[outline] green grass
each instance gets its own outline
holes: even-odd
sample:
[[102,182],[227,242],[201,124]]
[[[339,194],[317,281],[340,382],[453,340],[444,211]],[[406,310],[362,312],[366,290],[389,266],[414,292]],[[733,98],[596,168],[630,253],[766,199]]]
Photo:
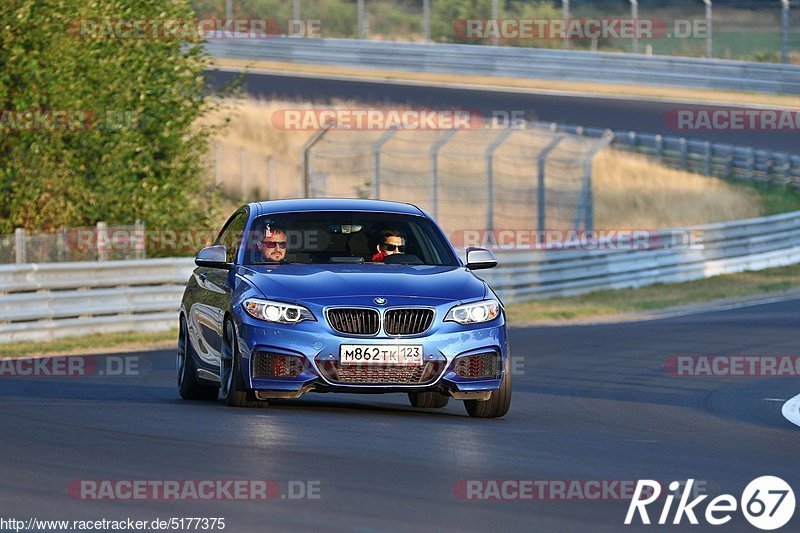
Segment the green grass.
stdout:
[[23,342],[4,344],[0,344],[0,357],[18,357],[40,355],[65,355],[81,353],[100,353],[104,350],[127,351],[143,350],[161,346],[172,341],[177,342],[177,329],[171,331],[154,333],[116,333],[71,337],[48,342]]
[[790,187],[771,186],[767,185],[742,183],[742,185],[751,189],[759,196],[761,203],[763,207],[765,216],[800,210],[800,191]]
[[800,286],[800,264],[791,266],[719,276],[695,281],[673,284],[658,284],[635,289],[604,290],[573,297],[563,297],[508,305],[507,310],[511,324],[529,323],[544,320],[584,318],[596,316],[648,311],[727,298],[743,298],[786,291]]

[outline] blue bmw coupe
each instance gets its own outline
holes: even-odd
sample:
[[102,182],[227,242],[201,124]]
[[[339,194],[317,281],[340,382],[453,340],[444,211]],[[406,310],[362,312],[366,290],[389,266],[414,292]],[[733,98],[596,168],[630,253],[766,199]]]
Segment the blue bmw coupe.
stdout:
[[483,418],[502,417],[508,412],[512,391],[504,307],[491,288],[471,271],[496,266],[496,259],[488,249],[468,248],[464,264],[435,221],[414,205],[382,201],[339,199],[300,199],[253,203],[242,207],[229,218],[213,245],[201,250],[181,303],[177,367],[179,394],[186,399],[217,399],[220,389],[228,405],[256,407],[277,398],[296,398],[308,392],[407,393],[412,407],[441,409],[452,398],[463,401],[468,415]]

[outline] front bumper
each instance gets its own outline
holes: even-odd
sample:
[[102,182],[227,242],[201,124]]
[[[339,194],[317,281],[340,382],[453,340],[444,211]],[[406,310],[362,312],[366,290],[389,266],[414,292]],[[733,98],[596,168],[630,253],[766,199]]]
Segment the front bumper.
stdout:
[[[246,383],[261,399],[278,398],[295,398],[309,392],[381,393],[438,391],[462,399],[486,399],[486,393],[500,388],[502,376],[490,379],[463,378],[454,371],[455,361],[462,356],[494,351],[498,354],[501,370],[505,372],[508,349],[504,315],[484,324],[465,326],[452,322],[435,322],[427,332],[421,335],[397,337],[382,335],[364,337],[340,334],[330,328],[323,318],[318,322],[308,321],[293,325],[272,324],[257,320],[243,312],[237,316],[239,343]],[[338,365],[340,344],[380,345],[385,344],[414,344],[423,346],[423,363],[436,369],[435,375],[424,383],[348,383],[331,380],[330,365]],[[266,378],[253,376],[253,363],[255,355],[259,351],[303,358],[302,372],[294,377]]]

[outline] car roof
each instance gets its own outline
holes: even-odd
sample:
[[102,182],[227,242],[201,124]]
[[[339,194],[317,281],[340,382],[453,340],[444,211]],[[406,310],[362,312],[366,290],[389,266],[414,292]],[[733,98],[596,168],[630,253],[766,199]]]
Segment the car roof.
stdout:
[[257,216],[265,214],[297,212],[330,211],[365,211],[426,216],[424,212],[412,204],[379,200],[336,198],[303,198],[298,199],[274,200],[254,203],[249,205],[255,210]]

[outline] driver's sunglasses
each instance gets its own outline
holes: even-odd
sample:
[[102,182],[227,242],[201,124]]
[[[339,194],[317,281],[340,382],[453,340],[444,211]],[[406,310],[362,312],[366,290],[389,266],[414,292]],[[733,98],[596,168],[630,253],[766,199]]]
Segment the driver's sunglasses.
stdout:
[[269,249],[275,248],[279,246],[282,250],[287,248],[287,241],[262,241],[261,244],[265,247]]
[[381,246],[387,251],[394,251],[396,250],[401,253],[404,253],[406,249],[406,245],[398,245],[386,243],[385,243]]

